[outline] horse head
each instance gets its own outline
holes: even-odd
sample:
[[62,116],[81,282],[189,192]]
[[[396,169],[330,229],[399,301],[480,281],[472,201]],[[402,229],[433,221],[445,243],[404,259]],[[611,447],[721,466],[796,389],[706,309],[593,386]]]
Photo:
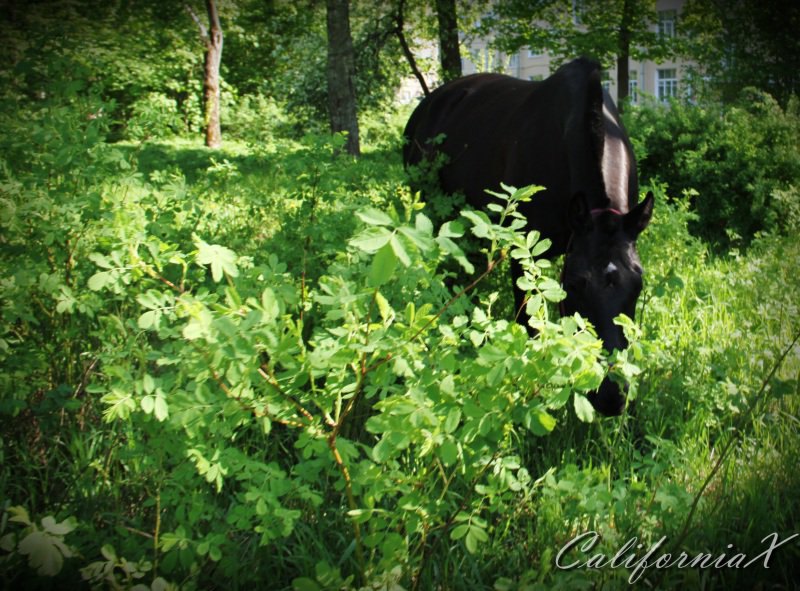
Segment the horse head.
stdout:
[[[614,318],[623,313],[633,319],[638,298],[642,288],[642,267],[636,251],[636,239],[649,223],[653,208],[652,192],[627,214],[612,208],[590,209],[584,194],[580,193],[573,197],[568,211],[569,223],[572,233],[565,257],[562,278],[566,296],[561,305],[562,316],[577,312],[592,323],[607,352],[624,349],[628,344],[621,327],[614,324]],[[605,415],[620,415],[625,406],[625,393],[616,382],[606,377],[598,390],[589,395],[589,399],[597,411]]]

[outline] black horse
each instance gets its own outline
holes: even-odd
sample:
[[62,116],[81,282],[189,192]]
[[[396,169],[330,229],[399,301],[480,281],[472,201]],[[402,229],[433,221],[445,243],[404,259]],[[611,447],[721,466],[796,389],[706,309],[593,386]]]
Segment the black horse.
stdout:
[[[545,81],[531,82],[496,74],[478,74],[457,79],[440,87],[421,102],[408,121],[405,131],[404,163],[408,166],[433,158],[439,152],[447,157],[439,172],[439,184],[447,193],[462,192],[473,207],[483,208],[490,199],[484,189],[498,190],[500,183],[520,187],[534,184],[546,187],[529,202],[520,204],[520,211],[527,217],[529,230],[536,229],[553,243],[546,256],[553,257],[566,253],[562,277],[566,297],[561,306],[562,315],[578,312],[594,325],[608,352],[627,347],[623,332],[612,320],[621,313],[633,318],[642,283],[642,269],[634,244],[650,220],[654,206],[651,193],[638,206],[638,184],[634,154],[613,101],[601,85],[599,64],[582,57],[563,66]],[[598,391],[588,396],[596,410],[606,415],[619,415],[625,407],[625,396],[617,384],[606,377]],[[515,288],[517,309],[521,309],[524,295]],[[512,264],[515,285],[521,270]]]

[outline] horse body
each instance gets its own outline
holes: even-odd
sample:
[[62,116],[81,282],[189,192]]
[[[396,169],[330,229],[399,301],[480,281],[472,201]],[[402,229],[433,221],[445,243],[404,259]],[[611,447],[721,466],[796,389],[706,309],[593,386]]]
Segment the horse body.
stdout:
[[[545,81],[531,82],[496,74],[478,74],[457,79],[437,89],[416,108],[405,129],[404,163],[411,166],[442,152],[448,158],[439,171],[440,186],[448,193],[463,192],[471,206],[482,209],[490,200],[485,189],[498,190],[500,183],[519,187],[533,184],[545,187],[529,202],[520,204],[520,211],[527,218],[529,231],[534,229],[553,242],[546,256],[566,254],[562,278],[567,296],[562,305],[562,313],[579,312],[592,322],[608,351],[628,346],[620,329],[612,319],[622,312],[633,318],[641,283],[641,267],[635,249],[636,238],[650,220],[653,202],[651,194],[637,206],[638,185],[634,155],[612,99],[601,87],[599,64],[583,58],[567,63]],[[604,414],[620,414],[625,404],[619,386],[607,379],[590,400]],[[514,288],[518,307],[522,305],[523,294]],[[515,281],[521,270],[512,264]]]

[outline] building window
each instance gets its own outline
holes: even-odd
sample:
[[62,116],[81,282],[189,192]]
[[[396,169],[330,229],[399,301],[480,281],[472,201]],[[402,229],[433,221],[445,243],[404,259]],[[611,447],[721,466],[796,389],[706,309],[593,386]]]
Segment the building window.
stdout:
[[677,14],[676,10],[664,10],[658,12],[658,33],[660,37],[669,38],[675,37]]
[[586,0],[572,0],[573,21],[575,25],[579,25],[583,24],[583,15],[586,10]]
[[678,86],[677,73],[676,69],[659,69],[657,72],[657,95],[659,100],[666,103],[669,99],[677,97],[677,90]]
[[508,68],[512,73],[516,73],[519,68],[519,53],[516,53],[509,56]]
[[639,88],[638,79],[638,70],[631,70],[629,73],[629,85],[628,92],[629,100],[631,104],[638,104],[639,98],[638,92]]
[[538,58],[543,56],[543,55],[540,51],[533,49],[529,48],[527,51],[527,57],[530,58]]

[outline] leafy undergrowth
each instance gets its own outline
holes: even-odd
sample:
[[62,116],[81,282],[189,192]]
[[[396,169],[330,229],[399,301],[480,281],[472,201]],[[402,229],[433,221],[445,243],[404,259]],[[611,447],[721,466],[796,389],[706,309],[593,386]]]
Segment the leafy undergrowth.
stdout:
[[[792,236],[760,236],[747,251],[714,258],[686,229],[692,215],[656,185],[656,215],[638,245],[647,274],[635,324],[622,318],[632,346],[608,361],[591,329],[579,318],[556,318],[552,306],[562,295],[550,263],[537,259],[547,243],[521,231],[515,206],[536,191],[507,189],[497,200],[492,216],[456,210],[443,224],[406,187],[397,144],[385,143],[356,162],[339,152],[340,138],[309,137],[211,152],[186,142],[106,145],[102,122],[78,114],[98,111],[95,97],[75,94],[68,109],[46,100],[21,124],[12,109],[4,110],[4,153],[15,156],[2,162],[2,278],[0,491],[4,502],[0,538],[3,583],[10,588],[253,588],[336,589],[345,588],[472,589],[626,588],[631,580],[661,588],[791,587],[799,552],[795,538],[743,569],[739,554],[756,559],[772,538],[789,539],[799,521],[798,431],[800,352],[788,346],[797,335],[799,246]],[[631,382],[630,412],[618,419],[595,418],[585,396],[609,372]],[[508,318],[508,284],[501,274],[509,257],[525,267],[536,338]],[[657,559],[664,553],[711,556],[702,566],[658,568]],[[482,252],[465,257],[467,240]]]

